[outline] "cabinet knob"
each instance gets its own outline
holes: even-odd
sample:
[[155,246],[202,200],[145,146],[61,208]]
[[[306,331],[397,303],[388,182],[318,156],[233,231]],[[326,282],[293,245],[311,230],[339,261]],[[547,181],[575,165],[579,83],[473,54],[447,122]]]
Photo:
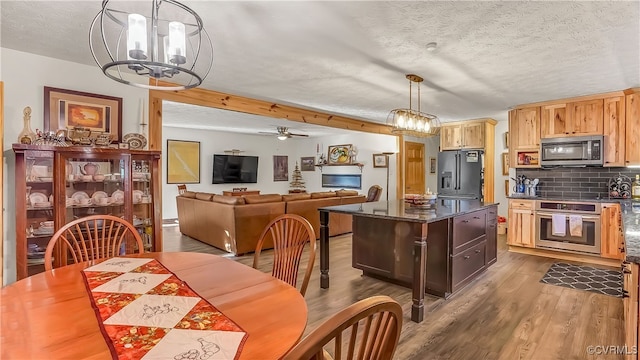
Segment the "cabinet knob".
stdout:
[[480,250],[475,250],[475,253],[479,253],[482,251]]
[[472,217],[475,219],[480,219],[480,217],[476,216]]
[[468,255],[463,257],[466,261],[466,259],[470,259],[470,256]]
[[465,223],[469,223],[469,220],[464,220],[461,222]]

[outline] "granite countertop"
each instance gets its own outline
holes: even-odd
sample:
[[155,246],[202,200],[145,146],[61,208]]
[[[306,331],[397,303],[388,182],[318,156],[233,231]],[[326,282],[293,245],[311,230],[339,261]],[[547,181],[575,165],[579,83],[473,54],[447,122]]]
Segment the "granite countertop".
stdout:
[[531,200],[554,201],[568,201],[572,202],[595,203],[615,203],[629,201],[629,199],[619,199],[597,198],[585,198],[563,197],[552,197],[534,196],[536,197],[528,196],[517,196],[511,195],[506,198],[511,200],[515,200],[519,199],[526,200]]
[[629,201],[621,203],[622,220],[626,251],[626,261],[640,264],[640,202],[636,201],[634,202]]
[[464,214],[485,208],[493,205],[497,205],[497,203],[482,202],[477,200],[451,199],[437,199],[435,209],[431,210],[412,207],[403,201],[377,202],[373,202],[345,205],[322,207],[318,210],[324,211],[349,214],[353,214],[366,217],[426,223],[434,222],[455,216]]

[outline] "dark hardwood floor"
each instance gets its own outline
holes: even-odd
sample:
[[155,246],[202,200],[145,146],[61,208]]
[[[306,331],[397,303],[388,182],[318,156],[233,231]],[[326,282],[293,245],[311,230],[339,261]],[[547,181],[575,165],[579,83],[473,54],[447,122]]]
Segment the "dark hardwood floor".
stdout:
[[[319,289],[319,252],[305,298],[309,309],[307,333],[335,312],[361,299],[378,294],[389,295],[403,305],[404,315],[402,332],[395,358],[416,360],[433,359],[563,359],[623,359],[616,355],[588,355],[587,348],[591,345],[624,345],[623,306],[620,298],[545,284],[538,282],[555,260],[506,251],[505,236],[499,236],[498,262],[491,267],[474,282],[446,301],[428,296],[425,300],[426,308],[425,321],[419,324],[410,321],[411,293],[410,289],[362,276],[361,271],[351,268],[351,235],[332,237],[330,246],[331,258],[330,267],[331,285],[329,290]],[[227,253],[180,234],[178,226],[164,226],[164,251],[193,251],[223,255]],[[271,269],[270,252],[265,251],[259,268],[267,273]],[[251,266],[254,257],[250,255],[230,258]]]

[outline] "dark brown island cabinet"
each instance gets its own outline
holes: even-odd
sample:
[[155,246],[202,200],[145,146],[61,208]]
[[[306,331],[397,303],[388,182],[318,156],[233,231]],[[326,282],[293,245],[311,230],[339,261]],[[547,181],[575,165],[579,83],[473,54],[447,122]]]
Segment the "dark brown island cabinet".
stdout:
[[[485,209],[479,210],[430,223],[428,223],[426,251],[426,293],[446,298],[469,283],[480,273],[496,261],[496,240],[497,232],[496,205]],[[410,288],[413,281],[413,244],[403,240],[403,231],[397,232],[398,227],[394,220],[384,220],[360,217],[355,217],[352,246],[353,267],[363,270],[364,275],[381,278]]]
[[[497,204],[485,203],[475,200],[452,200],[438,199],[434,210],[416,209],[402,202],[381,202],[320,208],[321,224],[326,227],[329,212],[351,213],[353,217],[352,266],[363,271],[364,275],[380,279],[411,288],[413,292],[412,320],[418,322],[423,320],[424,293],[447,298],[470,283],[497,260]],[[329,288],[328,250],[328,240],[324,239],[321,226],[321,288]]]

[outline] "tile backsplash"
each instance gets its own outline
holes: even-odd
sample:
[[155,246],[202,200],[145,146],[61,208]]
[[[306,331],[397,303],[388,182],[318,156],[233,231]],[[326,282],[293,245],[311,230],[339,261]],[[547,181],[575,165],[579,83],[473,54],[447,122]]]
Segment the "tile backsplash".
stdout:
[[616,177],[620,174],[628,176],[633,182],[636,174],[640,174],[640,169],[599,167],[583,167],[581,168],[563,168],[541,169],[516,169],[516,175],[524,175],[528,178],[532,179],[537,178],[540,180],[537,190],[537,195],[543,197],[558,197],[582,199],[588,199],[601,198],[606,199],[609,197],[608,190],[610,179]]

